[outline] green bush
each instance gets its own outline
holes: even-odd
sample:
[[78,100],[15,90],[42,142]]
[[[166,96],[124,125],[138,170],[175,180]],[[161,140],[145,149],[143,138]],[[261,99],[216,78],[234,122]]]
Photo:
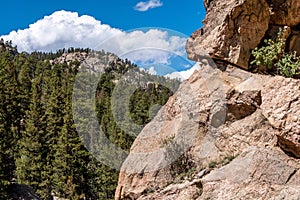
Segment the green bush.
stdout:
[[295,75],[296,75],[300,65],[300,57],[298,57],[296,56],[296,52],[295,52],[288,54],[284,54],[282,57],[275,65],[279,70],[281,75],[285,76],[286,77],[292,77]]
[[280,30],[277,35],[277,37],[276,41],[274,41],[270,39],[265,39],[264,42],[267,45],[260,48],[256,47],[252,52],[252,56],[253,55],[255,59],[251,62],[251,64],[255,64],[259,66],[267,67],[268,69],[272,69],[276,61],[278,61],[279,55],[283,53],[284,42],[282,38],[282,30]]
[[284,46],[285,42],[282,36],[283,32],[281,28],[277,35],[277,37],[275,41],[271,39],[268,39],[264,40],[265,46],[258,48],[257,46],[253,51],[252,49],[252,54],[254,57],[254,59],[250,64],[259,66],[269,70],[273,69],[274,70],[280,74],[286,77],[292,77],[297,74],[297,72],[300,66],[300,57],[296,57],[296,52],[289,53],[285,53],[284,50]]

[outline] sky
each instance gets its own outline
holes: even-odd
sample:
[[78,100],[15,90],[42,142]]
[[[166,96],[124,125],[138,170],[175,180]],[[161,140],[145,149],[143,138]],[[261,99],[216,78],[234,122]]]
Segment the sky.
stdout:
[[[76,47],[87,47],[95,49],[103,49],[115,53],[121,57],[127,57],[136,63],[144,66],[149,69],[155,65],[159,65],[162,70],[165,65],[164,73],[169,73],[180,70],[191,68],[193,64],[187,60],[185,50],[185,42],[188,36],[194,31],[200,28],[205,15],[205,11],[202,0],[187,0],[183,1],[159,0],[67,0],[19,0],[15,1],[1,1],[0,24],[0,37],[6,40],[12,40],[13,44],[17,45],[19,51],[54,51],[61,48]],[[170,66],[175,69],[171,70],[165,70]]]
[[201,21],[204,19],[205,13],[202,0],[176,0],[178,1],[170,0],[151,1],[161,3],[155,8],[150,8],[146,11],[138,11],[135,7],[140,2],[146,2],[149,0],[109,0],[105,1],[101,0],[22,0],[8,1],[6,0],[1,2],[1,8],[0,16],[1,22],[0,31],[0,35],[4,35],[14,30],[27,28],[29,24],[31,24],[47,15],[49,15],[58,10],[63,10],[77,12],[81,15],[89,15],[94,17],[98,20],[105,24],[109,24],[110,26],[124,30],[128,30],[141,27],[161,27],[175,30],[183,33],[189,35],[201,26]]

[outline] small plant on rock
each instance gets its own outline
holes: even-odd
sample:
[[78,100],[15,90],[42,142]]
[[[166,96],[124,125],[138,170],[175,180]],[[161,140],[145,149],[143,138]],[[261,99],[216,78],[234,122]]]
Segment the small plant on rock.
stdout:
[[166,150],[165,155],[167,160],[170,164],[170,172],[173,177],[177,180],[181,180],[188,176],[190,176],[194,171],[194,164],[192,160],[189,157],[187,153],[187,149],[184,148],[184,143],[182,142],[177,142],[173,137],[169,139],[168,138],[167,142],[164,142],[164,147]]
[[277,35],[277,37],[276,41],[274,41],[271,39],[265,39],[264,42],[267,45],[259,48],[257,47],[252,51],[252,55],[253,55],[255,59],[251,62],[251,64],[255,64],[258,66],[267,67],[267,69],[272,69],[274,65],[278,60],[280,55],[283,53],[284,49],[284,41],[282,37],[282,30],[280,29]]
[[252,52],[253,57],[254,55],[254,59],[250,64],[259,66],[266,70],[273,70],[283,76],[288,77],[292,77],[296,75],[299,70],[300,66],[300,57],[297,57],[295,51],[290,53],[286,53],[284,52],[285,42],[283,38],[283,33],[282,29],[280,29],[277,35],[277,37],[275,41],[271,39],[268,39],[264,40],[265,46],[258,48],[257,46]]
[[296,56],[296,52],[295,52],[288,54],[284,54],[282,57],[275,65],[279,70],[280,74],[286,77],[292,77],[296,74],[299,69],[300,65],[300,57],[298,57]]

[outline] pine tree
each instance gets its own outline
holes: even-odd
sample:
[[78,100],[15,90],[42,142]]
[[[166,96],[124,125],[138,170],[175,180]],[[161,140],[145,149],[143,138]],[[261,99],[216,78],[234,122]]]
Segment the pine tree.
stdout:
[[62,89],[64,91],[63,98],[65,102],[64,107],[64,118],[62,130],[59,134],[58,139],[55,150],[55,155],[53,169],[53,182],[55,186],[55,190],[57,195],[64,198],[71,199],[83,199],[86,195],[85,196],[86,189],[86,185],[84,176],[86,169],[87,163],[89,159],[90,155],[84,147],[80,138],[76,131],[76,128],[73,120],[71,102],[72,104],[72,94],[74,75],[71,69],[69,70],[70,66],[65,66],[65,70],[63,78]]
[[7,187],[8,187],[14,176],[13,173],[15,168],[15,164],[14,159],[16,151],[15,152],[18,136],[18,130],[20,127],[20,117],[17,111],[17,103],[16,99],[18,90],[17,83],[17,73],[15,67],[13,63],[13,56],[7,51],[3,51],[0,55],[0,81],[1,85],[0,90],[0,147],[0,196],[1,198],[6,196]]
[[25,129],[22,133],[22,137],[18,143],[20,149],[19,156],[16,160],[16,171],[17,179],[19,183],[32,186],[34,190],[40,193],[40,188],[42,168],[43,164],[45,164],[45,160],[43,158],[43,153],[45,150],[43,146],[44,142],[43,136],[44,134],[42,124],[40,120],[43,113],[41,102],[41,89],[40,85],[41,81],[41,77],[37,77],[37,78],[33,80],[32,89],[32,95],[30,103],[30,108],[27,112],[27,116],[25,122]]
[[[63,125],[63,113],[64,101],[62,97],[63,90],[61,88],[61,83],[62,79],[61,76],[62,70],[60,65],[54,65],[49,74],[48,71],[45,71],[44,77],[42,101],[45,107],[45,113],[41,120],[46,122],[46,125],[43,137],[45,142],[44,144],[45,152],[42,156],[45,162],[42,168],[42,179],[40,185],[42,191],[40,194],[42,199],[47,199],[51,198],[53,190],[53,167],[55,156],[57,141]],[[50,92],[50,95],[47,93]]]
[[[61,50],[56,53],[49,53],[35,52],[31,54],[23,53],[19,54],[11,45],[11,43],[6,43],[7,47],[0,49],[0,168],[0,199],[8,199],[8,190],[16,179],[18,183],[31,186],[42,199],[51,199],[55,196],[70,199],[113,199],[119,172],[98,161],[85,148],[82,141],[90,147],[97,150],[97,145],[93,145],[93,139],[97,138],[98,134],[92,135],[84,131],[89,127],[88,117],[92,110],[91,105],[85,102],[80,102],[75,107],[79,106],[81,111],[79,119],[72,116],[72,93],[75,76],[78,69],[78,62],[71,63],[51,64],[48,59],[55,59],[67,50]],[[138,71],[136,66],[128,61],[122,62],[120,59],[111,63],[109,67],[105,68],[105,72],[101,78],[96,96],[97,115],[103,132],[110,141],[125,150],[129,150],[134,138],[119,126],[115,120],[125,122],[130,114],[136,123],[143,125],[149,121],[148,111],[152,103],[164,103],[170,95],[170,91],[155,87],[138,89],[130,100],[131,115],[126,109],[120,107],[126,114],[117,120],[113,114],[111,98],[117,80],[129,69],[136,68],[134,75]],[[79,97],[88,95],[92,98],[94,94],[90,89],[97,79],[95,74],[86,73],[82,75],[82,83],[79,87],[89,92],[88,94],[81,91],[75,92]],[[123,92],[129,91],[132,87],[128,82],[126,87]],[[82,122],[75,128],[74,119]],[[79,136],[76,131],[78,128],[84,132]],[[109,54],[102,52],[107,62]],[[73,51],[89,51],[81,49],[69,49]],[[0,41],[1,48],[5,43]],[[148,76],[144,74],[141,78]]]

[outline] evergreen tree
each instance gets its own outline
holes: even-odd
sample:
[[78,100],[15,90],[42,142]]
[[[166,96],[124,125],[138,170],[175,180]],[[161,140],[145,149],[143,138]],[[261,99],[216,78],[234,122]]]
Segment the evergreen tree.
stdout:
[[[36,193],[43,199],[51,199],[55,196],[68,199],[114,199],[115,189],[117,185],[119,172],[96,160],[84,147],[82,140],[84,140],[84,144],[92,145],[93,140],[99,136],[87,133],[79,136],[76,130],[88,128],[88,117],[92,109],[84,101],[78,104],[83,112],[80,119],[83,123],[82,127],[75,127],[72,109],[72,95],[74,81],[80,62],[64,63],[56,63],[56,58],[67,52],[83,52],[90,53],[89,49],[78,49],[60,50],[56,53],[49,53],[35,52],[31,54],[25,53],[19,54],[11,44],[0,41],[0,132],[0,199],[9,199],[9,190],[14,182],[31,186]],[[97,89],[96,98],[97,115],[101,128],[105,135],[111,142],[128,151],[135,137],[119,127],[113,114],[111,99],[117,81],[131,68],[135,75],[138,71],[137,66],[126,60],[117,59],[113,61],[105,68]],[[152,104],[164,104],[171,93],[167,88],[158,87],[140,88],[135,92],[130,100],[130,113],[126,110],[125,120],[130,114],[137,124],[144,125],[151,120],[148,111]],[[89,88],[96,81],[95,74],[88,73],[82,76],[82,88]],[[101,58],[100,63],[108,62],[111,54],[104,52],[93,52],[95,58]],[[126,92],[131,88],[130,83],[126,83],[128,87],[122,92]],[[140,77],[151,79],[150,75],[144,74]],[[76,95],[93,95],[94,93],[87,94],[80,92]]]
[[15,167],[14,159],[17,139],[19,138],[18,131],[20,127],[20,117],[17,108],[18,103],[16,98],[18,90],[17,85],[17,73],[13,61],[13,56],[7,51],[2,51],[0,57],[0,81],[1,85],[0,90],[0,147],[0,197],[6,197],[7,188],[12,180]]
[[85,197],[86,187],[85,179],[84,175],[86,170],[87,163],[89,160],[90,155],[84,147],[80,138],[76,131],[75,125],[73,121],[72,110],[72,94],[74,75],[71,69],[69,70],[69,66],[64,66],[66,67],[63,79],[62,90],[64,91],[63,98],[65,102],[64,109],[64,117],[63,126],[61,131],[59,135],[55,150],[55,154],[53,169],[53,182],[55,186],[55,190],[57,195],[64,198],[71,199],[82,199]]
[[42,172],[42,168],[45,163],[43,156],[43,152],[46,152],[43,146],[44,142],[43,136],[44,134],[42,124],[40,120],[43,112],[41,104],[41,86],[40,88],[41,79],[42,78],[38,77],[33,80],[32,89],[32,95],[30,103],[30,108],[27,112],[27,116],[25,122],[25,129],[22,133],[22,137],[18,143],[20,149],[18,158],[16,160],[16,173],[17,179],[19,183],[32,186],[37,193],[41,193],[40,190],[41,190],[40,185],[42,178],[41,176]]
[[[63,116],[64,100],[62,97],[63,91],[61,87],[62,76],[61,78],[62,70],[62,66],[54,65],[52,69],[50,74],[45,74],[44,79],[46,86],[42,88],[47,90],[45,91],[51,91],[50,95],[49,95],[43,91],[43,101],[45,104],[45,113],[41,120],[46,121],[45,134],[43,135],[44,139],[45,152],[42,158],[46,159],[42,169],[42,180],[40,184],[42,189],[42,193],[40,194],[43,199],[48,199],[52,196],[53,188],[53,164],[54,164],[57,141],[63,125]],[[49,97],[45,98],[45,96],[46,95]],[[51,75],[48,78],[47,75]]]

